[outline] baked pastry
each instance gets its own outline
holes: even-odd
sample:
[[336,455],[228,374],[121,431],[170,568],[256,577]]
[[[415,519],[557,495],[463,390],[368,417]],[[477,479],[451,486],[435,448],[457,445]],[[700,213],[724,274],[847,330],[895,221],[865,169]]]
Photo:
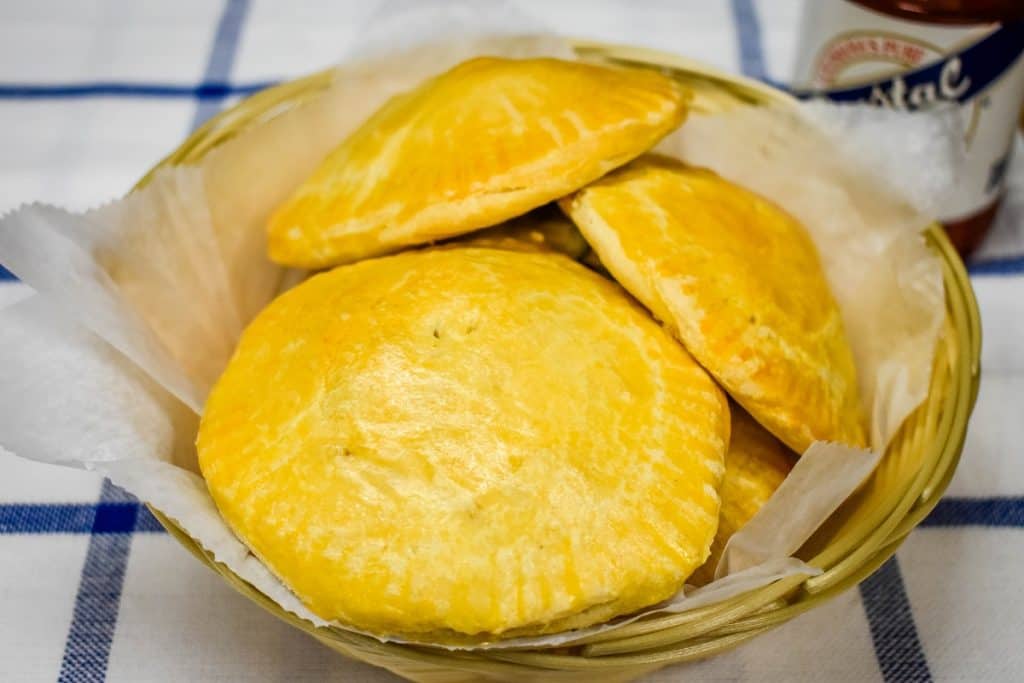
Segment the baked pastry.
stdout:
[[560,631],[599,623],[673,595],[707,556],[718,521],[718,493],[730,428],[727,399],[702,368],[618,286],[559,254],[477,248],[414,250],[342,267],[315,276],[274,300],[246,329],[235,354],[207,401],[197,442],[201,470],[222,516],[259,558],[316,614],[372,633],[435,642]]
[[711,582],[727,541],[753,517],[775,492],[793,467],[795,455],[735,403],[731,403],[731,438],[725,461],[725,472],[720,490],[721,506],[718,528],[707,560],[687,582],[694,585],[702,585]]
[[534,211],[491,228],[480,230],[452,240],[447,245],[486,247],[528,251],[559,252],[575,260],[581,260],[589,251],[589,246],[576,226],[552,205]]
[[837,304],[831,294],[815,248],[803,226],[775,204],[704,169],[690,167],[671,159],[649,154],[560,202],[606,267],[618,281],[668,326],[689,351],[752,416],[790,447],[801,454],[815,439],[864,446],[865,438],[854,363]]
[[685,114],[685,92],[675,81],[654,71],[605,66],[552,59],[508,59],[481,56],[463,63],[385,104],[324,160],[312,176],[274,214],[269,221],[269,255],[277,263],[307,268],[322,268],[396,251],[405,246],[423,244],[497,224],[563,196],[646,151],[681,122]]

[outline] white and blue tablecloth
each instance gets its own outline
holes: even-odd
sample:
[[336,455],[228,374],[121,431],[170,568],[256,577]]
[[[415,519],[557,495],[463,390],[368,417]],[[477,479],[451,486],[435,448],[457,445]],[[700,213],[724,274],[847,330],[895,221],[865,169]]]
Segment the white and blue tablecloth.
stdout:
[[[143,173],[215,111],[268,84],[326,67],[338,59],[370,13],[388,10],[375,1],[176,0],[167,2],[38,0],[0,3],[0,212],[37,199],[81,210],[124,194]],[[687,668],[668,668],[648,680],[840,681],[1017,680],[1024,678],[1024,589],[1024,351],[1024,155],[1019,154],[998,228],[970,268],[985,325],[982,386],[959,472],[938,508],[880,571],[855,590],[726,656]],[[243,599],[184,551],[133,498],[91,474],[0,456],[0,681],[386,681],[392,675],[342,658]],[[656,47],[688,55],[727,69],[782,82],[789,76],[801,6],[800,0],[649,0],[645,1],[519,0],[526,11],[567,34]],[[0,273],[0,305],[23,296],[26,290],[7,273]]]

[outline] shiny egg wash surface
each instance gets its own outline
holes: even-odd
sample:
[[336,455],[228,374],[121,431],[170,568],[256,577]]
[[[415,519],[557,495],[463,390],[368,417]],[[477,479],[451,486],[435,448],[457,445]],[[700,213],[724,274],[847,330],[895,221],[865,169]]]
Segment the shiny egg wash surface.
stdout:
[[687,112],[688,91],[670,78],[652,70],[615,67],[554,59],[508,59],[482,57],[468,60],[387,102],[322,161],[317,169],[274,214],[268,223],[269,256],[280,264],[309,268],[322,268],[352,262],[492,226],[571,193],[644,152],[681,123]]
[[670,597],[707,557],[718,521],[720,484],[730,425],[727,399],[707,374],[622,288],[561,255],[466,247],[418,251],[365,261],[315,276],[273,301],[248,327],[229,365],[208,399],[198,439],[201,470],[224,518],[259,558],[317,614],[367,631],[435,642],[465,636],[489,638],[552,632],[599,623]]
[[658,155],[646,155],[559,202],[613,276],[667,326],[703,367],[761,424],[796,452],[802,453],[816,440],[833,441],[858,447],[865,446],[865,432],[853,356],[836,301],[832,295],[815,246],[803,225],[776,204],[709,171]]

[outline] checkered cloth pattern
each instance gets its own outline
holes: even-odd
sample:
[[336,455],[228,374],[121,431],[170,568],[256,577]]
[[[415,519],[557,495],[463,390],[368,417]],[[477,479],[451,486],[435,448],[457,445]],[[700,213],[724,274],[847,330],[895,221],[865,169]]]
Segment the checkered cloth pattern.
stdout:
[[[164,3],[41,0],[0,6],[0,212],[32,199],[82,209],[121,195],[193,128],[236,99],[274,82],[325,67],[338,59],[378,2],[186,0]],[[998,228],[970,268],[982,311],[985,342],[982,387],[962,462],[946,498],[892,560],[858,588],[725,656],[689,667],[665,669],[648,680],[856,681],[1019,680],[1024,666],[1019,630],[1024,594],[1017,586],[1024,553],[1024,426],[1021,404],[1024,392],[1024,158],[1018,153]],[[92,475],[0,455],[0,681],[394,681],[390,674],[342,658],[243,599],[180,548],[133,497]],[[526,11],[570,34],[676,51],[726,69],[778,81],[789,75],[801,5],[800,0],[649,0],[645,2],[519,0]],[[27,294],[9,273],[0,272],[0,306]]]

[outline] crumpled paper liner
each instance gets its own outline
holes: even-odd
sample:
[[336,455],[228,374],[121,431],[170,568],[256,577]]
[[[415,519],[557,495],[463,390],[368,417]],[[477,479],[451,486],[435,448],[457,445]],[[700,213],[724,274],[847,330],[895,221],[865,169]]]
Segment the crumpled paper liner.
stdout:
[[[413,5],[414,26],[441,26],[443,16],[459,13],[452,34],[437,42],[421,42],[422,28],[393,27],[390,42],[377,36],[375,45],[409,46],[396,50],[368,50],[359,61],[338,68],[333,86],[318,97],[255,126],[211,152],[199,165],[161,169],[146,188],[84,215],[34,204],[0,219],[0,261],[38,293],[0,312],[0,443],[20,457],[95,470],[167,514],[220,561],[287,610],[321,627],[327,623],[314,615],[246,549],[221,519],[198,472],[193,445],[201,406],[243,327],[281,288],[302,278],[266,260],[264,224],[268,215],[313,169],[320,159],[387,98],[474,54],[517,56],[568,56],[568,45],[552,35],[525,35],[527,22],[478,4],[453,2],[425,15]],[[904,177],[899,197],[856,163],[856,150],[840,149],[826,131],[811,133],[794,112],[742,109],[724,115],[695,118],[663,142],[662,151],[708,166],[774,199],[804,221],[819,247],[854,346],[875,453],[817,442],[805,453],[779,491],[727,547],[714,582],[644,612],[680,612],[721,600],[787,576],[818,572],[791,555],[870,473],[899,423],[926,395],[933,346],[944,314],[941,268],[918,234],[926,218],[901,200],[903,187],[915,186],[912,195],[931,195],[911,173]],[[636,616],[571,633],[487,643],[467,641],[438,644],[449,648],[553,646],[612,629],[643,616]],[[912,167],[947,168],[952,159],[914,159]],[[871,126],[874,116],[850,115],[845,127]]]

